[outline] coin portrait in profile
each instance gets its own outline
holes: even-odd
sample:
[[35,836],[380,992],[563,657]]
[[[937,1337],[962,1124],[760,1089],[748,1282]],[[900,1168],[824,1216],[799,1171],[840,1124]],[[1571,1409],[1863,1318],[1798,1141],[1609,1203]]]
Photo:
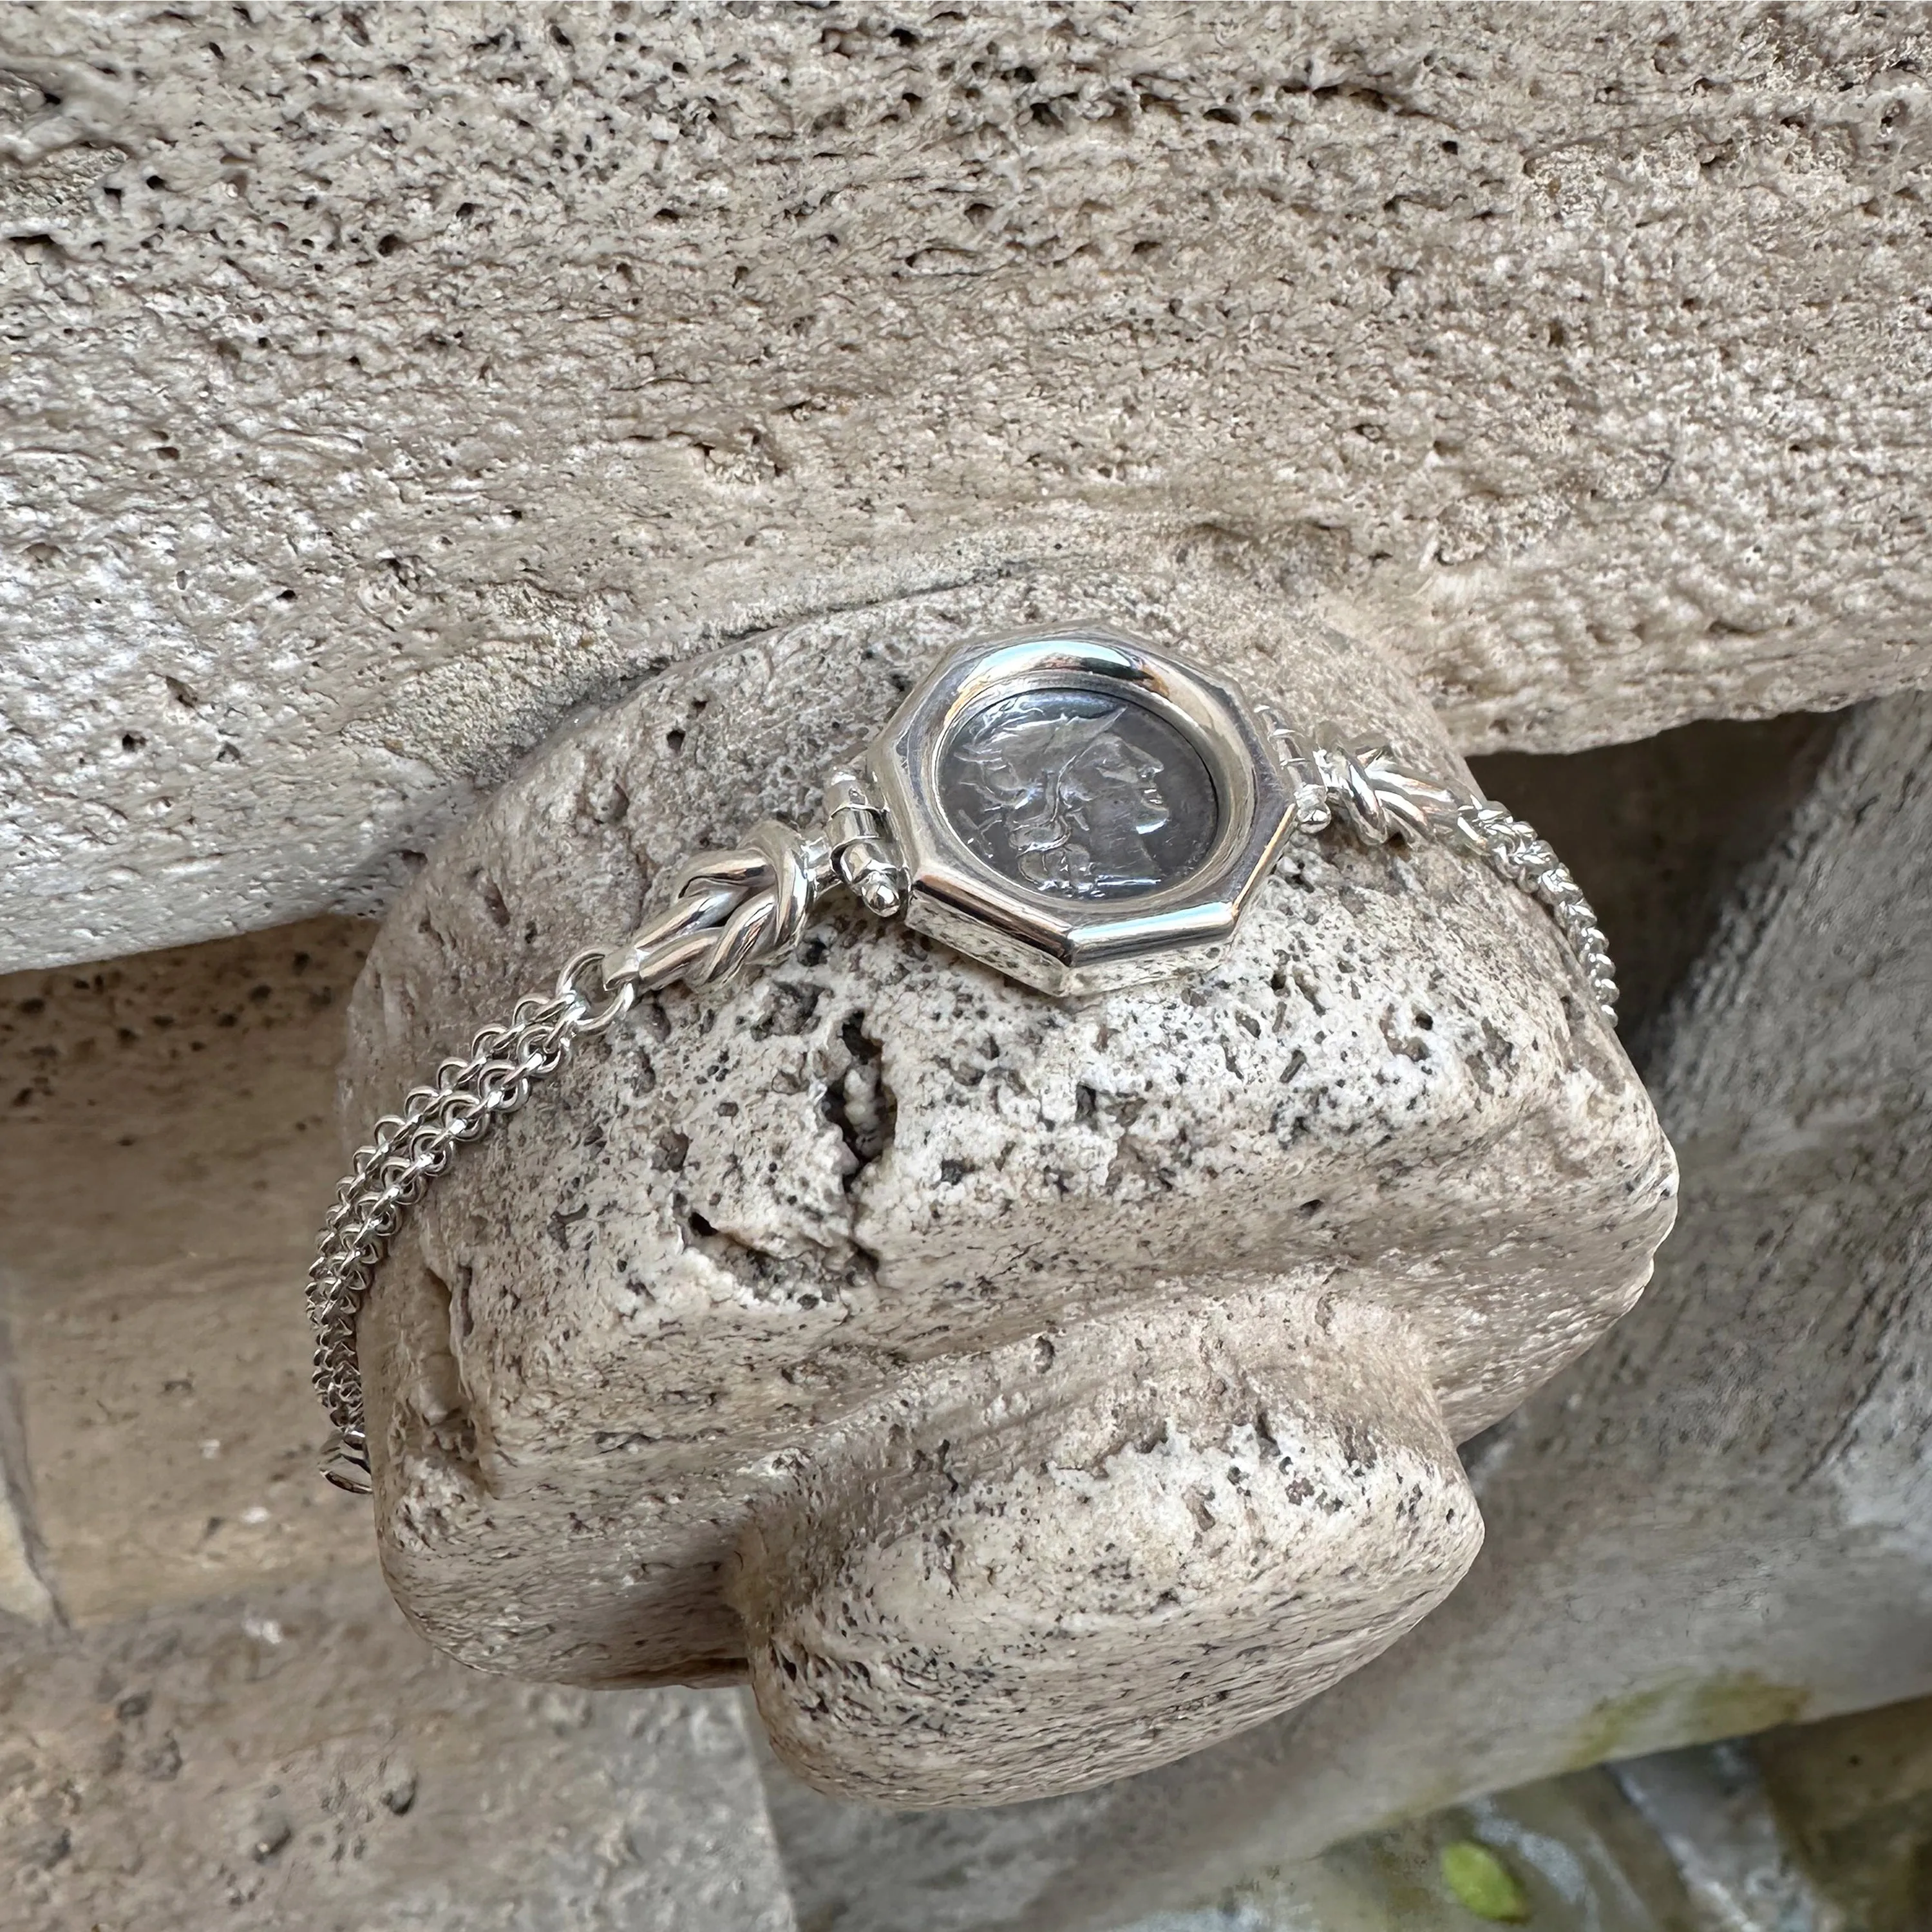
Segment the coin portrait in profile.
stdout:
[[1198,866],[1211,846],[1218,823],[1214,783],[1201,755],[1174,725],[1144,706],[1102,692],[1047,690],[1023,692],[994,701],[972,715],[946,745],[941,760],[940,795],[948,817],[969,850],[1002,875],[1038,892],[1066,898],[1108,898],[1143,894],[1177,882]]

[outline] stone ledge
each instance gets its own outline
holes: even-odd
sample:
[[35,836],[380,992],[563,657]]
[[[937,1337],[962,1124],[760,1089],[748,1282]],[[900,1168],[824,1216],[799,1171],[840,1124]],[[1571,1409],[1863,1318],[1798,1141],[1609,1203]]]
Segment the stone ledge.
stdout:
[[1918,509],[1928,407],[1917,303],[1926,279],[1924,36],[1912,10],[1751,4],[1725,9],[1180,3],[1039,14],[910,2],[891,21],[858,8],[578,9],[552,34],[526,9],[384,5],[350,34],[334,14],[276,8],[239,32],[196,8],[10,8],[0,208],[14,349],[4,468],[20,478],[0,590],[10,896],[0,966],[102,956],[386,902],[420,853],[573,706],[800,615],[950,586],[969,601],[1003,574],[1098,544],[1154,560],[1191,544],[1293,609],[1314,603],[1400,658],[1466,751],[1624,741],[1691,718],[1833,706],[1927,677],[1932,600]]
[[8,1334],[30,1523],[24,1532],[39,1577],[63,1616],[82,1622],[367,1562],[368,1508],[319,1483],[314,1468],[327,1432],[308,1387],[308,1335],[300,1288],[315,1235],[340,1168],[333,1102],[344,1000],[370,935],[362,922],[338,918],[230,942],[0,981],[0,1203],[4,1203]]

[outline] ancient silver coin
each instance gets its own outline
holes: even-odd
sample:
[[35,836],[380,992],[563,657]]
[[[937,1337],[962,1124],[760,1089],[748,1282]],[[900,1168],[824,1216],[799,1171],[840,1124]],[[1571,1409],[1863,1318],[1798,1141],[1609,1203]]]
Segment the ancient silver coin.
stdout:
[[1046,895],[1082,899],[1108,899],[1142,895],[1178,883],[1199,866],[1214,846],[1220,819],[1214,778],[1200,754],[1168,720],[1130,698],[1086,689],[1039,689],[994,699],[970,714],[956,728],[940,754],[938,776],[940,808],[969,850],[1003,878]]

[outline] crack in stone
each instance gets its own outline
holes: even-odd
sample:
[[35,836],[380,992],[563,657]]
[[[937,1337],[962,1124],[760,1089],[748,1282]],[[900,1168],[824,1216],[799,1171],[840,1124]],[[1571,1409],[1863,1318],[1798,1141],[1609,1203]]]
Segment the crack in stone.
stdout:
[[845,1192],[852,1194],[863,1171],[879,1159],[892,1142],[896,1124],[896,1102],[882,1074],[882,1044],[864,1032],[864,1012],[854,1011],[842,1024],[839,1036],[850,1058],[842,1077],[827,1082],[820,1111],[841,1135],[850,1162],[842,1178]]

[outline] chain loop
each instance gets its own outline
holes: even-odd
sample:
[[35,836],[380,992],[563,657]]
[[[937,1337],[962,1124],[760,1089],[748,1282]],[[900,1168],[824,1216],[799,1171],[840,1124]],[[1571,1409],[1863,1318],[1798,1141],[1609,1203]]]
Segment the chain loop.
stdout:
[[326,1220],[308,1284],[308,1307],[316,1334],[314,1382],[336,1432],[323,1472],[336,1486],[366,1494],[370,1482],[356,1330],[360,1306],[404,1215],[448,1165],[456,1148],[526,1104],[534,1084],[554,1075],[583,1039],[606,1031],[644,994],[683,979],[693,984],[718,983],[791,949],[800,935],[816,899],[836,878],[830,844],[770,820],[754,828],[744,847],[695,861],[675,880],[670,904],[618,947],[585,949],[565,966],[548,998],[530,995],[518,1002],[508,1024],[485,1027],[474,1035],[468,1057],[442,1061],[434,1084],[411,1089],[399,1113],[384,1117],[356,1155]]
[[[556,982],[555,997],[559,1003],[568,1003],[573,1010],[569,1023],[572,1031],[581,1036],[601,1034],[629,1011],[638,995],[634,977],[614,980],[605,973],[606,955],[602,949],[592,947],[580,952],[564,968]],[[598,976],[598,985],[608,995],[602,1006],[592,1006],[578,982],[595,971]]]

